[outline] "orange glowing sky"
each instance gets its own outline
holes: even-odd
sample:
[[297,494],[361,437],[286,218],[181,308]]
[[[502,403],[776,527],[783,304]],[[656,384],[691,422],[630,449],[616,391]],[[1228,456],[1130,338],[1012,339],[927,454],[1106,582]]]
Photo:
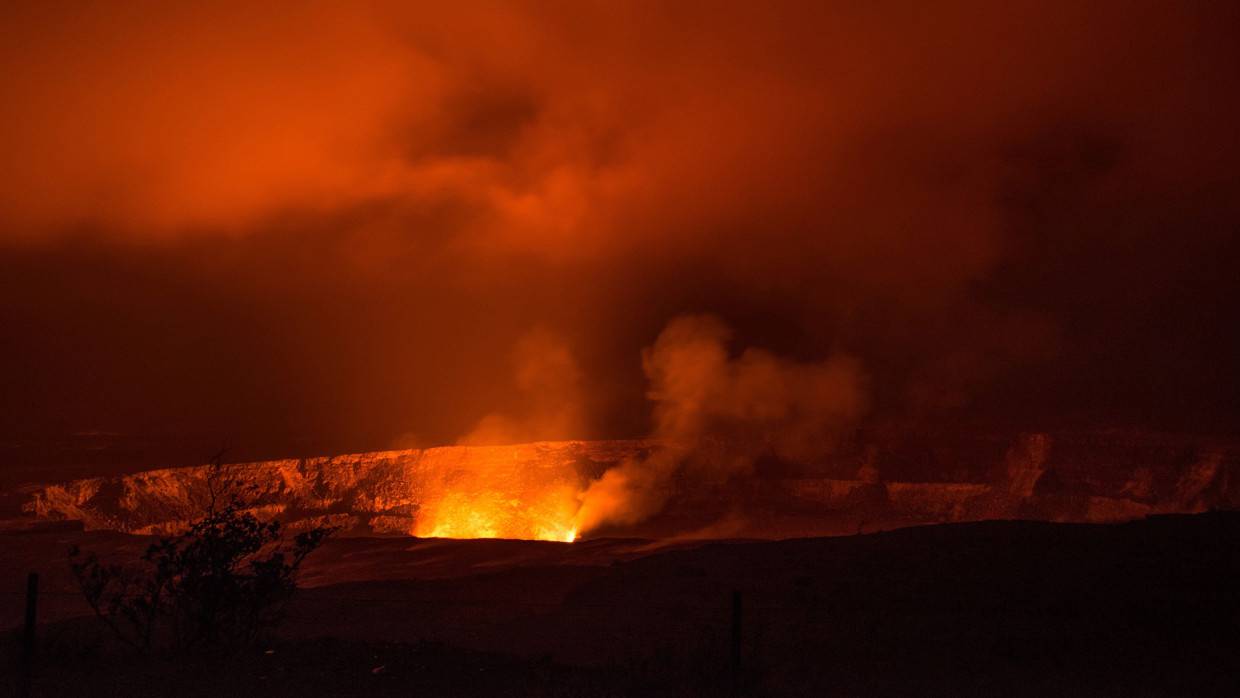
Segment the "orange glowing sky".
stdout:
[[1237,8],[1218,2],[805,3],[785,2],[123,3],[17,2],[0,8],[0,267],[5,387],[0,396],[4,443],[83,432],[175,436],[190,449],[226,441],[254,457],[448,443],[643,435],[661,430],[648,391],[661,389],[648,352],[676,318],[715,318],[736,366],[722,364],[706,396],[755,396],[726,413],[749,415],[754,404],[793,423],[825,401],[784,384],[833,360],[854,362],[858,393],[850,420],[983,415],[1025,420],[1066,417],[1179,424],[1240,414],[1236,324],[1240,60]]

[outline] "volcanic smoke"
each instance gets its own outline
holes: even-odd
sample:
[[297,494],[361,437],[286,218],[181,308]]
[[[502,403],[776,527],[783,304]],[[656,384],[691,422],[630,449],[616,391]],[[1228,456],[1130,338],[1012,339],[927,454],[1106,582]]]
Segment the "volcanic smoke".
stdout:
[[[673,479],[682,474],[692,481],[716,482],[747,474],[756,456],[766,451],[796,464],[828,455],[842,429],[853,423],[865,409],[864,378],[855,359],[837,355],[816,363],[796,363],[752,347],[733,359],[728,352],[729,329],[717,318],[709,316],[682,316],[671,321],[652,346],[642,352],[642,365],[649,382],[648,398],[654,402],[655,449],[647,458],[631,459],[605,472],[582,493],[575,528],[585,534],[604,524],[633,524],[659,511],[671,493]],[[735,446],[728,458],[708,464],[692,460],[699,443],[713,435],[726,435]]]

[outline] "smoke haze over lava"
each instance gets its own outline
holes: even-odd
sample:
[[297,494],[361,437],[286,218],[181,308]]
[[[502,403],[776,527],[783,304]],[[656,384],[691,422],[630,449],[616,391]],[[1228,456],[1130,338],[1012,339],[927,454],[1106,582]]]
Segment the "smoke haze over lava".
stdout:
[[[0,265],[5,387],[0,396],[5,447],[88,432],[176,438],[189,462],[227,441],[238,460],[446,444],[647,436],[688,443],[712,434],[744,435],[792,460],[815,459],[864,420],[997,418],[1023,424],[1065,418],[1184,427],[1234,425],[1240,388],[1236,227],[1240,224],[1237,8],[1226,3],[817,3],[452,3],[448,8],[390,3],[11,3],[4,6],[0,55]],[[658,507],[659,483],[685,461],[672,451],[616,469],[589,492],[633,496],[625,515]],[[754,458],[741,449],[734,469],[702,477],[744,477]]]
[[0,683],[19,695],[365,695],[712,696],[1105,695],[1234,696],[1240,668],[1240,69],[1240,0],[175,0],[6,0],[0,3],[0,632]]

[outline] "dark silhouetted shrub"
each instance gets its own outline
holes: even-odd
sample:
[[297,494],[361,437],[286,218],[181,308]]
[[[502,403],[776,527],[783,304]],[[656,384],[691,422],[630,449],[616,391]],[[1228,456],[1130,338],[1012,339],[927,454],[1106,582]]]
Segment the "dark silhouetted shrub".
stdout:
[[235,650],[251,644],[264,632],[280,622],[286,605],[297,588],[296,577],[300,565],[335,529],[320,527],[285,539],[278,521],[261,521],[236,498],[228,505],[217,509],[214,494],[208,512],[182,533],[160,539],[148,547],[137,565],[105,564],[93,554],[84,554],[75,547],[70,553],[72,569],[85,597],[100,619],[126,644],[143,651],[166,646],[176,651],[206,646]]

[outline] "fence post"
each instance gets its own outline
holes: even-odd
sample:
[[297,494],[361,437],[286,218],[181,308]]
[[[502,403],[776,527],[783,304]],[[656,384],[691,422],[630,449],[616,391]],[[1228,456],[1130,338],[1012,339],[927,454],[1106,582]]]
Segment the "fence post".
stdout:
[[731,647],[730,660],[732,676],[733,692],[737,696],[741,693],[742,685],[742,594],[740,590],[733,590],[732,595],[731,634]]
[[22,645],[21,665],[19,678],[18,693],[19,698],[28,698],[30,694],[35,652],[35,633],[39,574],[33,571],[28,574],[26,592],[25,621]]

